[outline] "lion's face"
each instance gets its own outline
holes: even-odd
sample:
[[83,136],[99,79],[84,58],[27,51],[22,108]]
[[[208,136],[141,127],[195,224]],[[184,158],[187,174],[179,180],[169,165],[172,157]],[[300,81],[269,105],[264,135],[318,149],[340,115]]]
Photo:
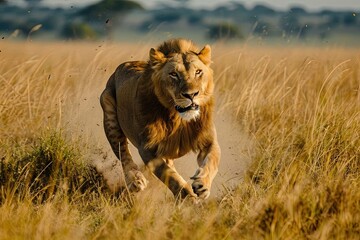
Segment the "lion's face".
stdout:
[[155,92],[160,101],[165,107],[176,110],[183,119],[188,121],[197,118],[200,114],[202,106],[205,106],[210,99],[213,93],[213,74],[210,66],[210,47],[206,46],[203,50],[198,53],[193,52],[181,53],[174,53],[166,57],[160,52],[155,50],[150,55],[155,57],[153,67],[155,71],[153,79],[155,87]]

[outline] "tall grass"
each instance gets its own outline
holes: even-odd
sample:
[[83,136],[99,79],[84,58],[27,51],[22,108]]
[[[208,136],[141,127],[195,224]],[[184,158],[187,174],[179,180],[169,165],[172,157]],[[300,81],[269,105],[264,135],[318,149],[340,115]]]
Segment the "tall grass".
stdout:
[[[220,83],[231,78],[231,84],[236,85],[232,91],[240,91],[239,97],[233,97],[234,104],[230,107],[237,109],[237,118],[255,138],[257,142],[256,156],[250,170],[245,186],[240,184],[237,190],[231,194],[231,206],[238,206],[239,215],[246,215],[245,220],[241,217],[233,234],[250,235],[255,233],[263,237],[292,239],[301,238],[327,239],[332,238],[356,238],[360,230],[360,196],[359,191],[360,177],[360,131],[359,70],[360,62],[359,55],[352,54],[351,50],[301,49],[272,50],[265,57],[261,51],[252,49],[243,51],[235,64],[229,63],[230,69],[219,79]],[[245,203],[252,203],[248,214],[243,214],[244,202],[237,197],[244,195],[250,198]],[[249,232],[249,221],[252,228],[255,232]],[[229,59],[234,59],[234,57],[225,56]],[[252,58],[246,55],[253,54]]]
[[111,73],[120,62],[135,59],[146,59],[148,50],[152,46],[88,44],[17,44],[4,42],[1,47],[0,82],[0,178],[1,182],[0,239],[29,238],[64,239],[100,238],[143,239],[356,239],[360,234],[360,56],[354,49],[267,48],[213,46],[214,65],[218,113],[227,112],[232,113],[246,133],[255,141],[253,160],[243,182],[220,197],[195,206],[187,203],[178,204],[168,195],[157,197],[158,191],[151,189],[134,196],[125,195],[115,196],[103,190],[102,182],[86,163],[86,154],[93,149],[86,139],[75,133],[71,120],[81,104],[90,104],[86,96],[93,96],[95,100]]

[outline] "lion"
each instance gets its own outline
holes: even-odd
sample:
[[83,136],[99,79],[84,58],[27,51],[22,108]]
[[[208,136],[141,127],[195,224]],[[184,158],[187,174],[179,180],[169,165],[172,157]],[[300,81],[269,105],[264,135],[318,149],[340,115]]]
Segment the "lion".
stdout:
[[[148,61],[133,61],[122,63],[110,77],[101,95],[100,100],[103,111],[103,120],[105,133],[113,151],[122,164],[126,183],[129,189],[134,192],[140,191],[146,188],[148,182],[133,160],[128,148],[128,140],[136,147],[143,161],[156,177],[166,184],[175,197],[198,199],[205,199],[209,197],[212,182],[217,172],[220,159],[220,149],[213,120],[214,96],[213,72],[210,67],[211,61],[211,49],[209,45],[205,45],[200,52],[192,41],[183,39],[171,39],[154,48],[150,49]],[[197,162],[199,167],[192,178],[192,186],[177,173],[173,163],[174,159],[181,157],[190,151],[197,152]]]

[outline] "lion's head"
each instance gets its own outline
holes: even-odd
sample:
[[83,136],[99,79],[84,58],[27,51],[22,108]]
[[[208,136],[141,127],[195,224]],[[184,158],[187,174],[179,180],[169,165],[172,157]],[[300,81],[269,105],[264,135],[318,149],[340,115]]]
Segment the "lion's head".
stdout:
[[150,63],[154,72],[152,76],[152,80],[154,85],[155,93],[162,105],[171,110],[176,110],[183,119],[188,121],[197,118],[200,114],[202,107],[206,105],[213,95],[213,73],[210,67],[211,61],[211,48],[207,44],[200,52],[191,41],[182,39],[168,40],[161,45],[156,49],[150,49]]

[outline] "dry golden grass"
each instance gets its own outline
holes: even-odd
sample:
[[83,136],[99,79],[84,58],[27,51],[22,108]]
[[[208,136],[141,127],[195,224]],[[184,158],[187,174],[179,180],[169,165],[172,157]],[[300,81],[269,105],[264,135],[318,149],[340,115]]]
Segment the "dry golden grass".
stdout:
[[108,77],[118,64],[127,60],[147,58],[149,44],[115,45],[80,43],[18,43],[2,42],[0,57],[0,239],[224,239],[357,239],[360,234],[360,56],[358,49],[273,48],[262,48],[213,45],[213,55],[218,113],[230,113],[237,119],[238,123],[254,140],[253,160],[243,182],[239,182],[236,188],[223,193],[220,197],[195,206],[185,203],[177,205],[171,197],[158,198],[151,189],[135,196],[114,196],[103,189],[101,180],[86,164],[86,153],[91,150],[90,140],[74,130],[72,119],[80,105],[93,104],[98,99],[87,99],[83,96],[96,96],[103,88]]

